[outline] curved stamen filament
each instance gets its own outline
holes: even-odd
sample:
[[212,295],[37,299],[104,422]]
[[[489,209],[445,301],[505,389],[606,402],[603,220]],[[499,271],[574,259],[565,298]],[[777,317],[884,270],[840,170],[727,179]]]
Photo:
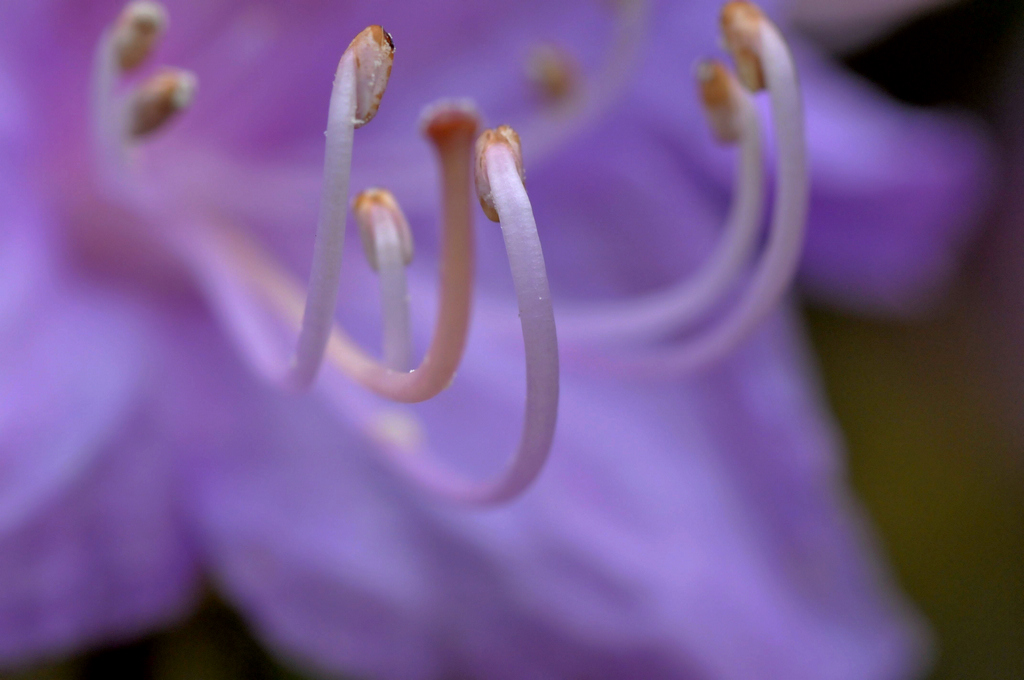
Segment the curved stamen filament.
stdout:
[[404,215],[391,193],[381,189],[372,189],[360,193],[353,202],[353,211],[358,222],[367,259],[379,277],[383,320],[383,351],[384,363],[390,368],[397,371],[409,371],[411,359],[411,342],[406,268],[412,259],[413,248],[411,232]]
[[478,171],[485,173],[482,178],[478,173],[478,187],[486,185],[488,213],[494,214],[500,221],[517,297],[525,347],[527,392],[525,419],[518,448],[513,459],[495,480],[479,482],[458,476],[438,464],[433,456],[422,450],[411,452],[403,448],[384,448],[392,463],[420,486],[449,500],[477,505],[486,505],[508,501],[522,493],[536,478],[547,459],[553,439],[557,417],[559,389],[559,360],[555,324],[543,255],[530,202],[522,180],[518,148],[513,148],[506,134],[500,130],[485,132],[478,147]]
[[394,48],[390,36],[379,27],[375,26],[365,30],[355,38],[340,59],[330,102],[326,136],[323,189],[307,297],[298,341],[284,380],[292,386],[301,389],[308,387],[314,379],[322,361],[332,328],[340,280],[354,129],[369,121],[375,113],[389,77]]
[[368,355],[340,330],[335,330],[327,349],[326,360],[360,384],[383,397],[406,403],[420,402],[435,396],[451,383],[462,357],[468,333],[472,295],[474,259],[470,192],[470,154],[477,126],[477,113],[465,102],[444,102],[425,111],[423,130],[434,144],[441,164],[444,218],[441,251],[439,308],[432,340],[420,365],[410,373],[392,371]]
[[[423,488],[453,501],[482,505],[510,500],[525,490],[536,477],[546,461],[554,435],[559,393],[559,363],[555,324],[544,262],[531,206],[521,178],[517,154],[503,137],[485,136],[479,157],[492,213],[500,219],[516,290],[526,352],[527,378],[526,415],[520,443],[513,461],[495,481],[476,482],[456,475],[439,465],[429,451],[381,444],[392,463]],[[294,330],[302,314],[302,288],[249,240],[223,225],[209,224],[199,231],[200,237],[184,239],[196,251],[191,263],[201,269],[200,275],[219,310],[256,365],[265,365],[274,348],[268,324],[284,319]],[[358,354],[371,362],[338,328],[333,328],[327,351],[327,366],[350,377],[349,367],[337,359]],[[376,370],[395,379],[411,380],[417,373],[403,374],[388,370],[375,363]],[[260,320],[260,308],[269,305],[270,316]],[[324,390],[338,389],[334,380],[324,381]]]
[[[470,163],[472,146],[477,127],[477,114],[465,102],[446,102],[433,107],[425,113],[424,131],[434,144],[441,162],[444,221],[442,240],[440,300],[433,338],[420,365],[411,372],[393,370],[368,354],[332,321],[328,327],[324,357],[327,364],[379,395],[399,402],[416,403],[435,396],[450,384],[461,360],[468,334],[473,280],[473,246],[470,192]],[[211,267],[231,271],[275,314],[293,327],[302,320],[305,295],[297,282],[264,253],[224,226],[210,223],[205,233],[178,240],[183,254],[196,269],[201,282],[219,281],[219,274],[204,272]],[[245,305],[252,307],[252,296],[238,296],[238,291],[220,286],[207,286],[217,307]],[[229,313],[224,316],[230,324],[240,313]],[[235,334],[256,343],[248,334]]]
[[559,314],[560,336],[571,343],[647,339],[668,334],[702,317],[717,303],[737,280],[756,246],[759,225],[764,211],[764,169],[762,137],[759,119],[751,98],[724,66],[716,62],[707,62],[699,67],[698,76],[712,128],[722,143],[740,143],[740,159],[735,177],[733,199],[720,240],[714,251],[695,273],[670,288],[616,303],[605,303],[589,308],[570,309]]
[[[747,87],[759,85],[761,78],[770,95],[773,127],[778,145],[776,192],[767,244],[746,291],[733,309],[707,330],[677,346],[641,359],[637,363],[650,369],[652,373],[668,377],[677,373],[696,369],[721,358],[738,346],[777,305],[795,276],[803,243],[809,196],[802,99],[792,55],[777,28],[753,4],[746,2],[731,2],[723,9],[723,20],[728,44],[732,48],[739,72]],[[734,35],[738,29],[743,35]]]
[[339,62],[329,108],[326,138],[323,186],[308,289],[301,328],[286,379],[297,388],[304,388],[311,384],[320,366],[332,325],[340,280],[345,226],[348,204],[349,182],[356,110],[356,62],[350,51],[346,51]]
[[131,192],[140,188],[126,170],[126,146],[131,142],[160,130],[177,114],[190,105],[196,88],[196,78],[192,73],[179,69],[167,69],[145,80],[126,96],[118,96],[116,90],[122,76],[141,67],[151,55],[167,27],[167,12],[160,3],[149,0],[136,0],[125,6],[115,23],[102,34],[94,57],[91,87],[92,140],[100,177],[105,190],[128,202],[138,202]]

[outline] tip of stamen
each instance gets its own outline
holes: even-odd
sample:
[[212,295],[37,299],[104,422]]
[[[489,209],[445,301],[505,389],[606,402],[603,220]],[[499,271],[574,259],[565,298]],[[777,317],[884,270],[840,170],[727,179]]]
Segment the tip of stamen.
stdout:
[[528,56],[526,66],[527,79],[544,100],[552,104],[560,104],[569,100],[578,93],[580,84],[579,67],[573,58],[566,51],[555,46],[546,44],[534,46]]
[[480,123],[480,116],[474,103],[468,99],[452,99],[439,101],[429,105],[421,112],[419,125],[423,134],[439,145],[454,139],[463,138],[471,140],[476,133]]
[[723,143],[731,144],[739,141],[741,133],[737,117],[740,95],[739,84],[724,64],[717,60],[706,60],[699,63],[696,68],[696,76],[704,109],[709,125],[716,139]]
[[[356,106],[355,127],[360,127],[372,120],[379,108],[381,100],[388,83],[393,64],[395,47],[392,36],[379,25],[374,25],[365,29],[352,40],[345,52],[346,55],[350,54],[355,61],[356,77]],[[344,55],[339,63],[339,69],[345,60]]]
[[495,222],[499,222],[499,217],[494,205],[489,176],[486,165],[486,152],[492,145],[499,144],[507,146],[511,150],[521,180],[525,182],[525,173],[522,158],[520,138],[513,128],[505,124],[496,128],[485,130],[476,141],[476,156],[475,181],[478,195],[482,209],[489,219]]
[[184,70],[169,69],[148,79],[136,90],[129,104],[128,115],[128,133],[136,139],[150,134],[160,129],[179,112],[187,108],[192,102],[197,84],[194,74]]
[[131,71],[140,65],[151,53],[156,42],[166,29],[168,17],[166,9],[160,3],[149,0],[137,0],[128,4],[122,11],[114,27],[113,34],[114,47],[118,65],[123,72]]
[[723,7],[721,15],[721,27],[726,47],[733,56],[740,81],[751,91],[758,91],[765,88],[765,80],[760,55],[760,34],[762,23],[768,20],[756,4],[743,0],[734,0]]
[[361,192],[353,199],[352,209],[358,225],[362,243],[367,260],[376,272],[379,267],[377,255],[375,232],[382,224],[391,223],[397,231],[404,263],[408,265],[412,260],[414,252],[413,240],[409,224],[396,199],[389,190],[378,188],[371,188]]

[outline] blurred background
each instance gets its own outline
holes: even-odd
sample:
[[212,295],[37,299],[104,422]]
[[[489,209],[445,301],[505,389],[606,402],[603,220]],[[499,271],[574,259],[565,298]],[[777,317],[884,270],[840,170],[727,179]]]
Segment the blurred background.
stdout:
[[[1024,678],[1024,428],[1019,420],[1020,403],[1005,378],[1024,375],[1005,362],[1024,359],[995,352],[990,338],[1001,326],[990,316],[992,288],[999,284],[985,266],[1000,248],[998,230],[992,227],[975,249],[953,294],[927,318],[914,321],[866,320],[806,306],[806,317],[832,406],[849,444],[851,476],[903,587],[931,623],[938,642],[938,660],[929,678]],[[1018,0],[976,0],[951,4],[919,17],[865,47],[838,55],[847,65],[897,97],[919,105],[952,104],[976,111],[1003,135],[1024,127],[1024,117],[1006,116],[1006,98],[1024,100],[1024,56],[1024,4]],[[193,617],[176,628],[129,644],[14,675],[0,673],[0,680],[57,680],[79,678],[229,679],[300,678],[264,653],[235,614],[211,595]],[[832,42],[825,27],[810,25],[806,31]],[[997,203],[991,223],[1007,219]]]

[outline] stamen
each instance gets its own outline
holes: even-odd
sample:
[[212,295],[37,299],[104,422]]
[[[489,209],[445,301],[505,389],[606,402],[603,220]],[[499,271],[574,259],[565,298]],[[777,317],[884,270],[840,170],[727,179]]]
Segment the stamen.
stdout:
[[[507,130],[486,133],[478,166],[486,175],[479,184],[488,188],[490,205],[501,223],[517,295],[526,351],[527,375],[526,419],[516,457],[497,480],[481,483],[454,476],[423,451],[410,451],[408,440],[399,445],[382,440],[382,449],[397,467],[423,487],[450,500],[480,505],[498,503],[516,497],[535,479],[546,460],[553,438],[558,406],[559,376],[557,339],[543,256],[529,200],[523,185],[515,132]],[[327,352],[328,364],[384,396],[405,402],[421,401],[435,395],[449,384],[462,354],[466,336],[472,278],[472,245],[468,199],[469,155],[477,116],[463,104],[445,104],[431,110],[424,127],[438,148],[444,172],[446,226],[444,236],[440,311],[433,342],[420,368],[408,374],[387,369],[362,352],[339,328],[333,328]],[[261,329],[249,290],[257,294],[282,319],[295,326],[299,325],[302,293],[298,285],[250,241],[219,225],[206,225],[201,238],[184,239],[186,252],[193,250],[190,260],[216,307],[250,357],[258,362],[267,356],[271,343],[266,328]],[[337,380],[323,381],[324,390],[335,390]],[[231,280],[245,281],[245,286],[232,285]]]
[[499,216],[494,205],[489,175],[487,171],[485,150],[495,144],[502,144],[510,150],[516,162],[516,166],[521,182],[525,183],[525,172],[523,166],[521,154],[521,145],[519,136],[510,126],[504,125],[497,128],[485,131],[478,139],[476,145],[476,166],[475,179],[478,196],[482,209],[488,218],[495,222],[499,222]]
[[[546,64],[553,68],[547,77],[554,76],[553,81],[563,80],[575,90],[575,96],[563,99],[555,111],[558,115],[537,117],[520,128],[522,137],[530,144],[532,163],[546,156],[566,141],[587,128],[614,102],[619,94],[629,83],[634,66],[646,44],[649,0],[612,0],[609,4],[615,18],[614,33],[608,55],[598,72],[589,78],[571,71],[571,58],[564,54],[548,53],[555,58]],[[527,63],[527,78],[536,83],[536,77],[530,74],[535,65]]]
[[480,195],[481,204],[489,206],[501,224],[517,297],[525,347],[527,388],[525,420],[518,449],[512,461],[496,480],[480,483],[458,478],[420,458],[398,458],[395,462],[421,484],[449,499],[476,504],[493,504],[509,500],[519,495],[533,482],[545,463],[552,444],[557,416],[559,385],[558,349],[554,318],[543,255],[530,202],[523,183],[521,154],[516,133],[510,127],[486,131],[477,143],[477,170],[486,176],[477,178],[477,186],[486,188]]
[[558,106],[564,105],[579,96],[581,87],[579,67],[575,60],[565,51],[553,45],[538,45],[531,49],[527,59],[526,70],[527,78],[546,103]]
[[739,141],[740,159],[734,181],[733,198],[718,245],[696,272],[670,288],[619,302],[567,310],[559,314],[560,336],[572,344],[643,339],[667,335],[705,316],[736,282],[755,249],[764,209],[764,174],[761,126],[751,98],[723,64],[714,60],[699,64],[696,75],[702,100],[711,130],[723,143],[730,144]]
[[390,74],[394,48],[390,35],[378,26],[371,26],[355,37],[340,59],[329,106],[325,148],[324,181],[307,299],[300,333],[286,381],[299,390],[306,388],[312,383],[321,364],[332,327],[340,277],[354,128],[366,123],[375,115]]
[[353,201],[353,211],[358,225],[365,254],[370,265],[379,274],[383,317],[383,353],[385,365],[396,371],[406,371],[410,369],[411,355],[411,344],[408,294],[405,268],[411,261],[413,254],[413,241],[407,220],[391,193],[382,189],[371,189],[360,193]]
[[434,145],[441,164],[443,197],[443,226],[440,269],[439,307],[432,340],[420,365],[410,373],[401,373],[387,369],[369,356],[339,330],[332,335],[327,357],[332,365],[368,389],[386,398],[407,403],[426,401],[451,385],[463,354],[468,333],[473,281],[474,256],[470,194],[470,154],[478,123],[478,115],[471,103],[464,101],[443,101],[428,107],[421,117],[421,129]]
[[167,26],[167,12],[160,3],[149,0],[138,0],[127,5],[123,10],[112,30],[111,41],[118,66],[122,72],[128,72],[138,67],[148,58]]
[[727,3],[723,8],[721,14],[721,28],[726,49],[732,54],[740,80],[751,91],[760,91],[766,86],[761,55],[762,50],[761,39],[762,26],[767,20],[760,8],[751,2],[741,0]]
[[725,66],[717,60],[707,60],[698,64],[696,74],[702,102],[709,125],[716,139],[724,144],[733,144],[739,142],[743,136],[741,108],[750,101]]
[[[428,400],[450,385],[461,360],[468,332],[473,279],[473,248],[470,185],[470,155],[477,126],[477,115],[471,104],[456,101],[437,104],[425,111],[423,128],[437,150],[442,170],[444,224],[442,237],[440,299],[433,339],[419,367],[408,373],[391,370],[366,353],[330,320],[325,357],[328,365],[380,396],[400,402],[413,403]],[[304,302],[301,286],[253,243],[224,226],[210,223],[204,226],[206,234],[201,238],[189,238],[183,245],[183,254],[197,270],[197,278],[206,285],[206,292],[227,325],[237,325],[237,318],[253,310],[252,296],[239,295],[237,288],[220,285],[225,270],[242,279],[245,284],[276,317],[295,328],[309,318],[309,298]],[[266,346],[266,340],[232,330],[236,338],[245,343]],[[242,347],[246,355],[257,358],[264,356],[252,347]],[[279,374],[263,372],[271,380],[280,381]],[[263,362],[253,361],[257,369],[263,368]]]
[[164,127],[175,115],[189,106],[193,99],[196,86],[196,78],[191,72],[174,69],[169,69],[148,79],[135,91],[127,105],[127,132],[130,137],[136,139],[146,136]]
[[[756,58],[755,62],[746,64],[747,73],[761,73],[770,96],[773,125],[778,147],[776,192],[768,241],[764,252],[745,293],[730,312],[705,332],[662,354],[639,361],[654,374],[666,377],[699,368],[723,357],[739,345],[778,304],[795,276],[803,244],[809,192],[804,131],[804,113],[797,75],[790,51],[779,31],[755,6],[747,2],[732,2],[723,9],[723,24],[727,30],[746,37],[739,42],[736,35],[726,41],[737,46],[736,61]],[[750,21],[756,26],[756,35],[751,35]]]
[[388,83],[393,64],[395,47],[392,36],[380,26],[375,25],[367,28],[352,41],[348,49],[352,53],[358,75],[357,80],[355,127],[360,127],[366,124],[375,116]]
[[547,459],[553,439],[557,417],[559,386],[559,362],[555,325],[543,256],[530,203],[522,179],[522,166],[517,134],[509,128],[486,131],[477,143],[477,170],[487,176],[477,178],[477,187],[487,187],[487,196],[480,195],[481,203],[490,206],[501,225],[516,291],[525,347],[527,388],[525,421],[515,456],[495,480],[480,482],[461,477],[438,464],[435,457],[414,441],[411,449],[405,441],[383,446],[382,450],[396,468],[424,489],[451,501],[477,505],[491,505],[509,501],[523,493],[536,478]]

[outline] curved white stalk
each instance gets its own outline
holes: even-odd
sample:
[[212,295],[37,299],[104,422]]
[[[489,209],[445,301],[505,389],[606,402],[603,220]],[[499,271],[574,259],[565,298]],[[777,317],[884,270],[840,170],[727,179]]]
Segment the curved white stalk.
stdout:
[[325,149],[324,176],[320,207],[307,295],[300,333],[284,380],[299,389],[307,388],[314,379],[322,361],[333,324],[341,273],[342,255],[348,204],[349,183],[356,112],[356,64],[354,55],[347,50],[339,62],[329,107]]
[[760,122],[751,98],[730,75],[726,75],[729,100],[725,111],[711,111],[713,128],[716,123],[730,127],[734,138],[722,141],[739,141],[740,157],[735,176],[732,202],[717,246],[695,273],[669,288],[629,299],[562,311],[558,314],[561,339],[569,344],[654,339],[679,330],[704,317],[724,296],[739,279],[755,248],[764,209],[764,173],[763,144]]
[[383,447],[392,464],[420,487],[450,501],[478,505],[489,505],[507,501],[521,494],[536,478],[547,459],[553,440],[557,417],[559,390],[559,360],[555,324],[543,255],[530,202],[521,178],[518,151],[503,141],[483,145],[481,164],[489,187],[488,196],[501,225],[517,297],[525,349],[527,391],[524,423],[519,444],[510,463],[495,479],[486,481],[471,480],[454,473],[438,463],[436,457],[423,450],[409,451],[403,448]]
[[809,187],[804,129],[804,114],[798,79],[791,53],[777,28],[750,3],[736,1],[725,7],[742,10],[750,24],[741,27],[750,31],[747,41],[734,50],[739,71],[754,85],[762,79],[770,95],[773,127],[778,145],[776,189],[768,243],[746,291],[736,305],[708,329],[674,347],[627,362],[634,368],[645,368],[653,375],[668,377],[699,368],[720,359],[737,347],[778,304],[795,277],[803,244],[808,207]]
[[384,362],[391,370],[404,372],[410,369],[412,351],[406,269],[412,258],[413,250],[413,239],[408,223],[393,195],[385,189],[370,189],[359,194],[353,202],[353,209],[360,231],[361,239],[368,262],[378,275],[382,309]]

